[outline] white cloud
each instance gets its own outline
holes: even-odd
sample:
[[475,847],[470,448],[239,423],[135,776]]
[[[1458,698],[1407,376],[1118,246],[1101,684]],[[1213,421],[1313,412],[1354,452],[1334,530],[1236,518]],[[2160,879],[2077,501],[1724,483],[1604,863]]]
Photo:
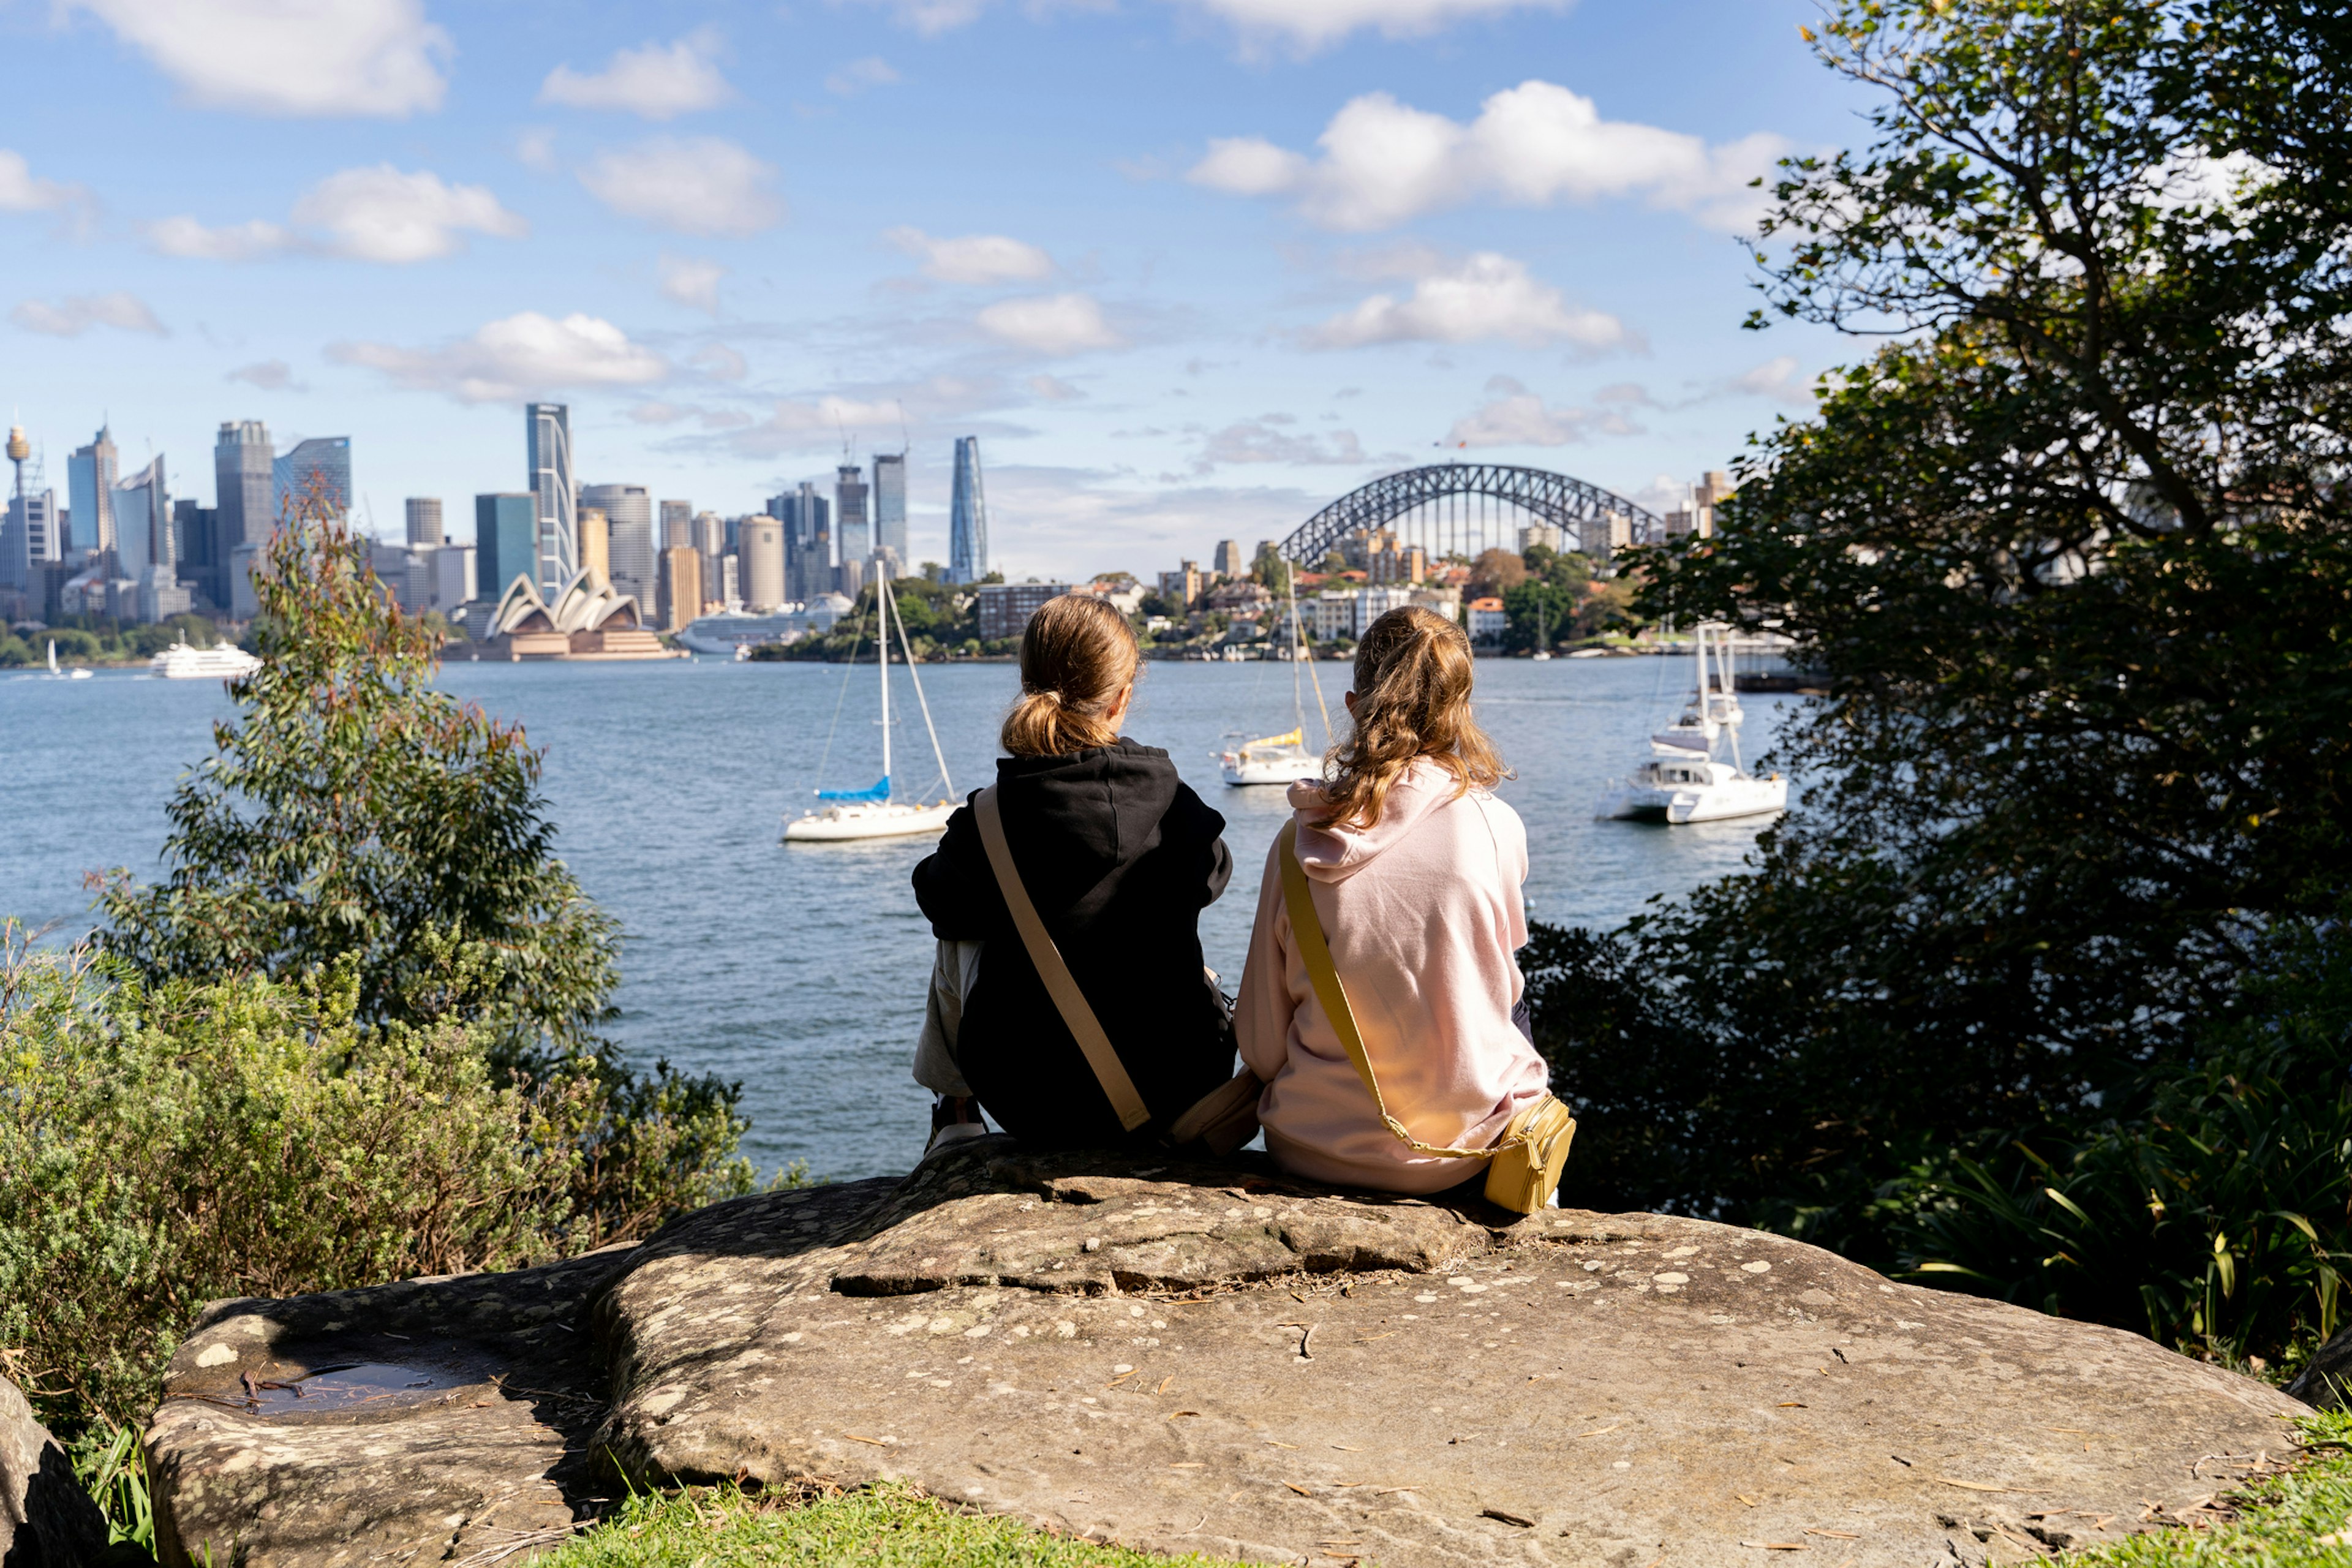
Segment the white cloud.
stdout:
[[872,0],[893,13],[898,23],[924,37],[934,37],[976,20],[987,8],[988,0]]
[[446,34],[427,20],[420,0],[60,0],[65,9],[89,12],[182,87],[184,101],[198,107],[285,116],[402,116],[439,108],[447,84],[442,68],[452,48]]
[[1369,460],[1353,431],[1339,430],[1318,435],[1291,435],[1275,426],[1292,420],[1265,418],[1237,422],[1206,437],[1194,470],[1204,473],[1220,465],[1266,463],[1357,466]]
[[515,157],[527,167],[540,173],[553,173],[559,165],[555,151],[555,132],[548,127],[529,127],[517,133],[514,144]]
[[396,265],[443,258],[462,249],[467,231],[511,238],[529,233],[524,220],[503,207],[487,187],[446,184],[431,172],[404,173],[387,163],[338,172],[317,184],[298,201],[291,215],[297,222],[324,229],[334,254]]
[[243,366],[227,373],[224,379],[232,382],[240,382],[266,391],[307,390],[294,377],[289,366],[284,361],[272,359]]
[[982,329],[1000,341],[1040,353],[1055,356],[1120,346],[1124,340],[1106,322],[1098,303],[1087,294],[1070,293],[1003,300],[984,309],[976,319]]
[[1768,173],[1787,144],[1765,132],[1711,146],[1698,137],[1633,122],[1603,121],[1593,100],[1554,84],[1533,79],[1489,97],[1468,125],[1403,104],[1383,91],[1362,95],[1341,107],[1317,141],[1321,156],[1311,159],[1255,137],[1218,139],[1187,176],[1197,184],[1239,195],[1291,195],[1309,220],[1328,229],[1361,232],[1391,227],[1439,210],[1479,199],[1531,206],[1623,198],[1690,214],[1710,227],[1738,231],[1752,224],[1765,197],[1748,182]]
[[11,320],[25,330],[50,336],[75,337],[94,325],[165,336],[168,331],[145,303],[128,292],[119,290],[102,294],[68,297],[53,305],[40,300],[25,300],[11,312]]
[[1077,399],[1086,395],[1080,388],[1050,374],[1039,374],[1027,378],[1027,386],[1038,398],[1050,402],[1059,402]]
[[884,240],[921,261],[923,274],[938,281],[961,284],[986,284],[1039,280],[1052,277],[1055,268],[1049,255],[1041,248],[1004,236],[979,235],[942,238],[930,237],[909,226],[887,230]]
[[1507,446],[1554,447],[1584,441],[1596,433],[1620,436],[1638,433],[1638,428],[1617,412],[1552,406],[1511,377],[1496,376],[1487,384],[1488,403],[1454,423],[1447,437],[1450,446],[1475,447]]
[[185,258],[245,262],[278,252],[298,244],[298,237],[282,226],[263,220],[208,227],[192,216],[182,215],[158,220],[143,226],[148,247],[164,256]]
[[658,139],[629,148],[601,153],[579,175],[586,188],[613,210],[658,226],[690,234],[742,237],[773,226],[784,217],[784,205],[771,189],[776,171],[740,145],[719,138]]
[[431,172],[405,173],[387,164],[341,171],[316,184],[297,201],[291,217],[311,232],[260,219],[211,227],[184,214],[145,225],[146,242],[158,253],[183,258],[246,261],[295,249],[389,264],[408,264],[446,257],[463,249],[467,232],[513,238],[528,234],[528,225],[482,186],[447,184]]
[[1276,37],[1304,52],[1328,46],[1360,29],[1373,29],[1389,37],[1423,36],[1454,23],[1523,8],[1564,10],[1570,0],[1194,0],[1203,9],[1234,26],[1247,45]]
[[1816,401],[1812,378],[1801,378],[1797,374],[1799,363],[1793,355],[1779,355],[1731,379],[1726,389],[1736,394],[1761,396],[1802,406],[1810,406]]
[[1379,293],[1305,334],[1304,342],[1314,348],[1348,348],[1402,342],[1464,342],[1494,340],[1530,345],[1561,342],[1591,353],[1629,346],[1634,339],[1619,319],[1603,311],[1569,307],[1559,290],[1532,278],[1523,262],[1491,252],[1479,252],[1451,268],[1424,261],[1412,268],[1413,289],[1408,298]]
[[743,426],[727,437],[727,445],[740,455],[765,458],[798,451],[837,449],[844,430],[881,427],[897,429],[902,415],[897,402],[868,401],[828,395],[813,401],[777,400],[769,417]]
[[748,374],[748,362],[740,353],[722,343],[708,343],[689,357],[688,363],[707,375],[718,380],[740,381]]
[[827,90],[840,97],[848,98],[868,89],[897,84],[901,79],[898,72],[878,56],[869,56],[845,63],[826,76],[824,85]]
[[81,186],[58,183],[35,176],[23,155],[12,150],[0,149],[0,211],[25,212],[58,210],[89,199],[89,193]]
[[557,320],[532,310],[483,325],[473,335],[434,349],[410,349],[369,341],[334,344],[327,351],[337,362],[379,370],[398,385],[414,390],[441,392],[466,403],[516,401],[536,394],[581,387],[642,385],[665,380],[670,368],[657,353],[633,342],[619,329],[601,319],[579,313]]
[[667,300],[714,314],[719,312],[718,287],[727,269],[714,261],[664,253],[659,261],[660,291]]
[[715,30],[704,27],[666,47],[650,41],[637,47],[618,49],[602,73],[576,73],[568,64],[556,66],[541,85],[539,102],[576,108],[620,110],[663,121],[680,114],[715,108],[730,100],[735,93],[714,62],[722,44]]

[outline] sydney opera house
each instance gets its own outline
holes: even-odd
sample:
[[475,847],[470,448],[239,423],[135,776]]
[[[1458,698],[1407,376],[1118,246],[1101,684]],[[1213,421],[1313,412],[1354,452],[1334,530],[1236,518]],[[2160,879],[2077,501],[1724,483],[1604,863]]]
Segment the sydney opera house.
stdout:
[[655,634],[644,626],[635,596],[620,594],[598,574],[582,570],[550,604],[526,574],[518,574],[503,594],[481,636],[469,642],[454,643],[444,649],[444,658],[499,661],[565,660],[584,661],[661,658],[687,656],[663,645]]

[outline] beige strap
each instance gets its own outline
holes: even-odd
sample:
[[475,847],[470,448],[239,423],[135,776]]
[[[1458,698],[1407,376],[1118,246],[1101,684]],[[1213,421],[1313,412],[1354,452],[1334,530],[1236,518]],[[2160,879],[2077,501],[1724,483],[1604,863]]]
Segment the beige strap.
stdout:
[[1277,838],[1286,905],[1311,982],[1324,1011],[1370,1093],[1383,1124],[1417,1152],[1444,1157],[1486,1159],[1508,1144],[1508,1138],[1492,1148],[1475,1150],[1429,1145],[1420,1142],[1389,1111],[1313,903],[1308,881],[1296,851],[1296,819],[1284,825]]
[[1064,1021],[1081,1049],[1124,1128],[1131,1132],[1150,1121],[1147,1108],[1034,907],[1023,883],[1004,835],[995,788],[992,784],[975,796],[974,814],[983,846],[1025,950]]

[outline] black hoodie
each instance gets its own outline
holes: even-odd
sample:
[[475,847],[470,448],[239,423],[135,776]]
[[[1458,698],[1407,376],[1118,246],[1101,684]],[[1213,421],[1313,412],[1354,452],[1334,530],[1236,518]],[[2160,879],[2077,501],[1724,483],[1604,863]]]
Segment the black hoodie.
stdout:
[[[1232,869],[1221,816],[1182,783],[1165,752],[1125,740],[1070,755],[998,760],[997,790],[1006,840],[1031,900],[1150,1110],[1154,1130],[1162,1128],[1234,1073],[1234,1049],[1222,1005],[1204,973],[1196,915],[1223,891]],[[972,994],[966,997],[955,1052],[959,1066],[987,1114],[1020,1140],[1050,1146],[1109,1146],[1126,1137],[1101,1088],[1031,963],[993,875],[970,805],[952,815],[938,850],[917,866],[911,881],[937,938],[987,942]]]

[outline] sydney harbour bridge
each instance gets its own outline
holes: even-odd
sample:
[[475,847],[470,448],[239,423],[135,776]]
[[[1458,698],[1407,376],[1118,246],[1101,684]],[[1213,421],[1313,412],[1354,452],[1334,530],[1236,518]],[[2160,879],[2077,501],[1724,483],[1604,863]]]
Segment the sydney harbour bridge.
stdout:
[[1628,499],[1574,478],[1538,469],[1496,464],[1452,462],[1408,469],[1375,479],[1323,508],[1278,545],[1283,557],[1302,567],[1314,568],[1334,552],[1354,557],[1368,539],[1385,541],[1391,550],[1419,549],[1430,563],[1453,555],[1472,560],[1487,548],[1518,551],[1521,529],[1533,522],[1559,529],[1564,546],[1603,559],[1617,546],[1664,539],[1665,523],[1653,513]]

